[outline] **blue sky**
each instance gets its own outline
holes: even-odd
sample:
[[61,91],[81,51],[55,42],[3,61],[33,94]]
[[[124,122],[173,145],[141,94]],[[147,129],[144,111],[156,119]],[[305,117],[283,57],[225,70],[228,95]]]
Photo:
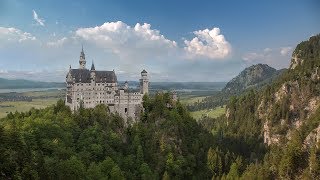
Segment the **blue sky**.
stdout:
[[87,59],[87,69],[93,60],[97,70],[115,70],[120,80],[138,80],[141,69],[146,69],[150,74],[152,81],[228,81],[246,67],[258,63],[265,63],[278,69],[288,67],[290,60],[291,54],[297,44],[313,35],[320,33],[320,3],[315,0],[300,1],[296,0],[271,1],[255,1],[251,0],[239,1],[175,1],[169,0],[149,1],[145,0],[129,1],[118,0],[108,1],[67,1],[57,0],[53,1],[37,0],[24,1],[12,0],[0,0],[0,77],[9,78],[21,78],[46,81],[64,81],[69,65],[77,69],[80,51],[83,44]]

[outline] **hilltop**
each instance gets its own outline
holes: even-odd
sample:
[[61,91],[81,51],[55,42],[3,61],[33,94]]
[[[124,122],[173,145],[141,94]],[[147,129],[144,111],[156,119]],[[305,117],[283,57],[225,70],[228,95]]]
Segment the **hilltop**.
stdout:
[[260,88],[265,85],[270,83],[271,82],[285,71],[285,69],[277,70],[276,69],[271,67],[266,64],[257,64],[246,68],[238,75],[226,84],[222,91],[224,93],[232,95],[237,95],[241,93],[249,88]]
[[216,107],[225,105],[228,101],[230,97],[239,95],[253,88],[256,89],[260,89],[269,84],[273,82],[279,76],[287,70],[284,69],[277,70],[271,67],[266,64],[257,64],[246,68],[242,71],[235,77],[227,83],[221,91],[217,91],[212,95],[202,99],[200,102],[196,102],[188,106],[189,110],[193,111],[197,110],[210,109],[216,108]]

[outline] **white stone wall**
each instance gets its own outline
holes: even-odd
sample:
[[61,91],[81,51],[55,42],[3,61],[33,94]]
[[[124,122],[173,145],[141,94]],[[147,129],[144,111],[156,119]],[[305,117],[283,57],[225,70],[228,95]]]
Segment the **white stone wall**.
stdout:
[[118,113],[125,119],[131,118],[135,120],[140,112],[136,112],[142,108],[142,100],[143,94],[136,92],[137,93],[126,92],[123,90],[118,90],[117,83],[95,83],[79,83],[67,84],[67,93],[72,99],[72,103],[68,103],[66,98],[66,103],[72,110],[76,110],[80,107],[80,103],[83,102],[84,108],[93,108],[99,104],[104,104],[110,107],[109,108],[111,113]]

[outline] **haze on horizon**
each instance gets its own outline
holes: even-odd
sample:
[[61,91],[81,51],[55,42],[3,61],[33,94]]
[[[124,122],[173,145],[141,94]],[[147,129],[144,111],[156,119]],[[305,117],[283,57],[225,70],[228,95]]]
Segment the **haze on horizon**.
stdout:
[[182,1],[156,1],[150,2],[146,0],[136,1],[113,0],[106,2],[101,0],[65,2],[61,0],[53,1],[44,1],[0,0],[0,78],[27,79],[41,81],[47,81],[64,82],[69,65],[77,69],[82,44],[86,55],[88,69],[93,61],[97,70],[115,70],[119,80],[137,80],[140,76],[141,69],[145,69],[149,72],[151,81],[172,81],[186,82],[199,81],[224,82],[230,80],[246,67],[259,63],[264,63],[277,69],[286,68],[290,61],[291,54],[296,44],[305,39],[320,32],[320,3],[315,0],[300,1],[293,0],[257,2],[253,1]]

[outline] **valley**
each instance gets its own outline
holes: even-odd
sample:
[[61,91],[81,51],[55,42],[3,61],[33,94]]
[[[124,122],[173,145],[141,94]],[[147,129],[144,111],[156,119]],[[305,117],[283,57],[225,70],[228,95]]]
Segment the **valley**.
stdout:
[[92,1],[34,0],[0,0],[0,180],[197,180],[320,180],[320,42],[319,3],[315,1],[288,0],[276,1],[214,1],[210,0],[188,1],[168,1],[154,0],[130,1],[122,0],[110,1],[98,0]]

